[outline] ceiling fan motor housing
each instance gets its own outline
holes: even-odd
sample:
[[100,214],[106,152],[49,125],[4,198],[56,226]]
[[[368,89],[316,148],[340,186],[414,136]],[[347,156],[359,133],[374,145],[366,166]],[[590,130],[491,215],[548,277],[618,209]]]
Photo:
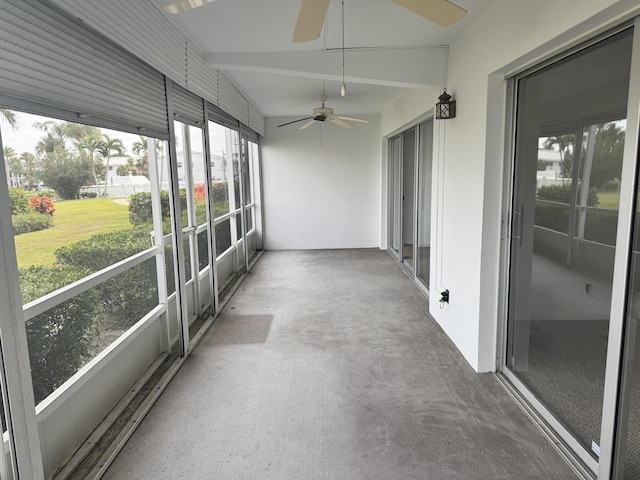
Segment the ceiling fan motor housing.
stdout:
[[323,106],[323,107],[318,108],[314,108],[313,111],[314,116],[318,116],[325,117],[333,115],[333,108],[328,108]]

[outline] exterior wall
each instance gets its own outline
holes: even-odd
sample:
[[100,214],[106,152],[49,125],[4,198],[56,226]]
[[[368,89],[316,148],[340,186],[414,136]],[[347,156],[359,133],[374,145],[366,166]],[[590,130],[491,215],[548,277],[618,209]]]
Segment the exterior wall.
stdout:
[[350,248],[364,248],[379,247],[380,215],[380,175],[379,118],[372,116],[363,116],[369,124],[358,124],[351,129],[345,129],[333,124],[314,125],[304,130],[299,130],[296,125],[280,128],[276,126],[295,119],[291,118],[271,118],[267,120],[267,135],[261,145],[262,163],[264,215],[264,248],[268,250],[295,249]]
[[[496,0],[450,44],[447,91],[457,100],[457,118],[444,122],[436,121],[434,136],[434,193],[434,205],[432,229],[432,265],[438,266],[431,271],[431,298],[437,299],[441,290],[448,287],[451,295],[450,304],[441,309],[438,302],[431,302],[430,311],[473,368],[479,371],[492,371],[496,366],[501,248],[501,221],[504,209],[502,202],[504,170],[506,91],[505,77],[516,69],[532,65],[592,35],[597,31],[621,21],[630,10],[637,9],[637,1],[588,0],[542,1],[533,2]],[[437,94],[416,91],[408,94],[414,102],[401,98],[382,113],[383,136],[405,124],[409,121],[398,113],[399,106],[412,104],[407,117],[415,113],[415,105],[421,102],[424,114],[435,103]]]

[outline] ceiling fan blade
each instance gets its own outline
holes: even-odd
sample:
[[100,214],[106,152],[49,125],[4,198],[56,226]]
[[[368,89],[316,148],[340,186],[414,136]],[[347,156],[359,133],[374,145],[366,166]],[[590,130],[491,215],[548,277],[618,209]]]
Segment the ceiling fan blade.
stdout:
[[307,120],[314,118],[315,117],[306,117],[304,118],[298,119],[293,121],[282,124],[277,126],[277,127],[281,127],[295,123]]
[[359,123],[363,123],[367,124],[368,122],[368,121],[361,119],[349,117],[341,116],[337,116],[339,119],[347,121]]
[[312,125],[313,125],[315,121],[316,120],[312,118],[310,121],[303,125],[299,128],[300,130],[308,128]]
[[353,128],[353,125],[350,124],[343,120],[339,117],[333,117],[330,121],[344,128]]
[[163,8],[164,11],[171,14],[179,14],[215,1],[216,0],[179,0],[171,4],[164,7]]
[[314,40],[319,38],[329,5],[329,0],[302,0],[293,36],[293,42],[304,42]]
[[393,0],[394,2],[431,21],[443,27],[448,26],[462,19],[467,14],[466,10],[446,0]]

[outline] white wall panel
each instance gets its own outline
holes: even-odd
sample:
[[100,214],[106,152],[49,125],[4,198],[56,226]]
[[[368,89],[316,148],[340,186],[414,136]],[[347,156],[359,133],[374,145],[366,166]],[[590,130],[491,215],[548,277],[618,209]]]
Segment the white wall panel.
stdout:
[[[637,1],[591,0],[516,2],[509,0],[496,0],[450,44],[447,91],[457,100],[458,118],[444,122],[435,121],[434,191],[440,198],[434,200],[432,247],[431,298],[439,298],[440,289],[449,288],[452,302],[441,310],[437,301],[431,304],[431,313],[474,368],[481,372],[495,369],[499,282],[501,219],[504,151],[504,75],[518,66],[525,66],[554,52],[561,51],[563,47],[624,16],[625,12],[637,7]],[[383,132],[387,133],[402,127],[415,111],[415,105],[423,104],[426,111],[435,101],[433,93],[416,91],[401,97],[386,109],[382,116]]]
[[277,128],[278,124],[293,120],[293,118],[271,118],[267,120],[267,135],[262,144],[262,169],[265,230],[264,245],[266,250],[291,249],[366,248],[379,246],[380,165],[379,120],[374,116],[365,116],[370,124],[357,124],[353,129],[345,129],[331,123],[316,124],[305,130],[297,129],[301,124]]

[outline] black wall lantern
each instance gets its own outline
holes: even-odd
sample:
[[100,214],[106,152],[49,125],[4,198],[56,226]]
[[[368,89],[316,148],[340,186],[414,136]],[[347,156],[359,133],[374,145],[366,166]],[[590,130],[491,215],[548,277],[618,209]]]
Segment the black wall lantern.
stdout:
[[438,97],[439,102],[436,105],[436,119],[450,119],[456,117],[456,101],[451,99],[453,98],[446,93],[446,89],[443,89],[443,93]]

